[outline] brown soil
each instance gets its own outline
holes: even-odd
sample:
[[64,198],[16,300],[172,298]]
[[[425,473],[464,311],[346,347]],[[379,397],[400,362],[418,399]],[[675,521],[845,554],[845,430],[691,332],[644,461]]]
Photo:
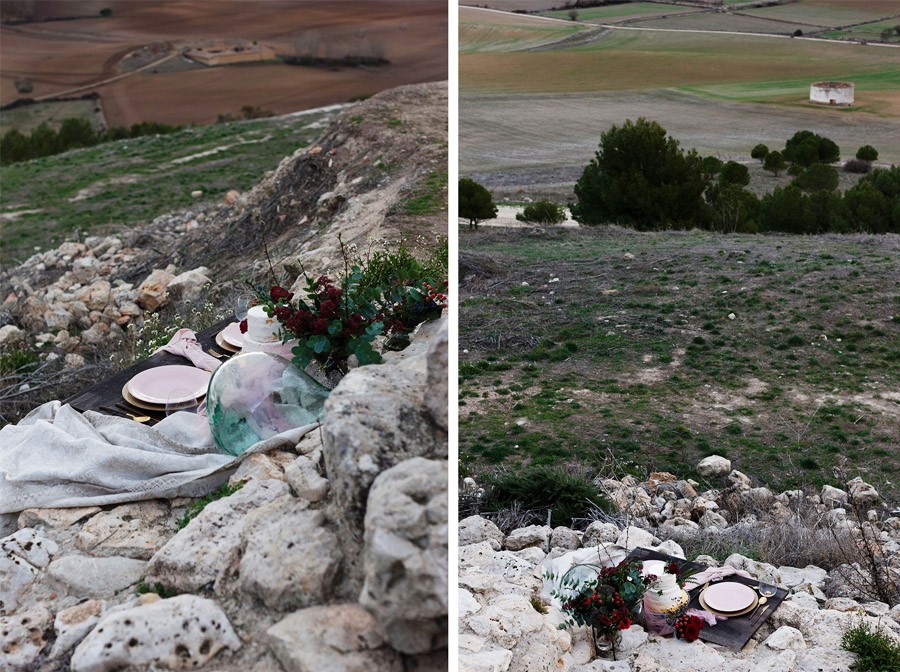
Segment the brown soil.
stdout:
[[[280,114],[345,101],[403,84],[441,80],[447,78],[447,5],[439,0],[366,2],[353,0],[336,5],[322,0],[307,2],[268,0],[246,3],[211,0],[192,2],[187,0],[128,2],[111,0],[102,4],[113,9],[113,17],[26,24],[0,27],[3,68],[0,74],[0,103],[5,104],[19,97],[13,84],[17,77],[29,77],[34,83],[33,97],[62,92],[74,87],[101,81],[118,73],[118,63],[127,53],[152,42],[171,42],[174,46],[208,38],[239,38],[264,42],[282,51],[290,47],[296,35],[309,29],[325,36],[346,35],[361,36],[383,41],[389,65],[376,68],[318,69],[277,64],[250,64],[181,72],[139,73],[96,89],[102,96],[107,119],[111,125],[127,125],[146,120],[183,124],[213,122],[218,114],[237,111],[242,105],[257,105]],[[77,1],[62,4],[68,14],[95,15],[97,3]]]

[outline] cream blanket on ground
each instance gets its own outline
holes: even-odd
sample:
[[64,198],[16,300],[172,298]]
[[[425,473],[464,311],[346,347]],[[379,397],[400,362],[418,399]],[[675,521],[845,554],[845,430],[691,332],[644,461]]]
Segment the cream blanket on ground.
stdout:
[[292,449],[304,435],[319,425],[313,424],[290,430],[254,445],[239,457],[224,454],[215,447],[205,417],[187,413],[175,413],[151,428],[125,418],[113,417],[90,411],[83,414],[57,400],[38,407],[16,425],[0,428],[0,514],[10,514],[29,508],[60,508],[112,504],[157,498],[198,497],[214,492],[247,455],[286,447]]

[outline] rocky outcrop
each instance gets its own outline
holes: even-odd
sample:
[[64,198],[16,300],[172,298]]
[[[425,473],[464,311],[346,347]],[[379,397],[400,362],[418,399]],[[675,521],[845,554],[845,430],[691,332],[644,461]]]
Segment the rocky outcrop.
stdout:
[[[900,519],[867,507],[877,502],[875,490],[857,478],[847,483],[847,492],[832,488],[819,493],[792,491],[777,494],[754,485],[751,479],[724,462],[705,460],[709,482],[722,486],[697,493],[700,484],[665,473],[652,473],[643,483],[632,477],[597,480],[620,510],[609,519],[619,523],[594,521],[584,531],[534,525],[508,531],[506,535],[492,522],[475,514],[459,521],[459,612],[460,672],[531,672],[536,670],[642,672],[716,672],[724,668],[752,672],[850,671],[856,657],[841,648],[843,632],[860,622],[883,629],[900,642],[900,606],[881,602],[866,592],[865,568],[846,564],[830,571],[817,566],[776,566],[733,552],[722,563],[784,588],[789,594],[741,652],[701,641],[690,644],[657,636],[636,625],[624,631],[619,661],[593,660],[584,628],[557,630],[565,618],[550,590],[557,585],[546,574],[552,571],[558,576],[572,564],[587,563],[610,565],[621,561],[630,549],[641,546],[684,559],[685,553],[677,538],[694,543],[700,534],[718,548],[727,547],[730,532],[743,544],[755,534],[783,523],[786,510],[790,525],[824,521],[851,543],[865,535],[883,564],[884,578],[900,577]],[[811,530],[798,530],[822,544],[835,539],[823,528],[817,538]],[[862,506],[861,520],[834,506]],[[719,565],[713,557],[697,556],[696,561],[712,566]],[[797,517],[802,509],[808,517]]]
[[[394,403],[413,414],[392,416],[394,437],[411,432],[395,445],[379,444],[380,464],[356,473],[336,472],[360,498],[338,499],[319,431],[308,435],[292,450],[248,457],[230,478],[241,489],[209,504],[180,530],[176,524],[190,500],[157,500],[102,507],[26,510],[12,517],[18,529],[0,541],[0,646],[15,666],[8,669],[56,670],[70,658],[73,672],[99,672],[124,668],[304,670],[341,670],[365,672],[435,672],[446,669],[448,616],[448,507],[446,431],[424,403],[427,380],[444,380],[435,369],[447,360],[431,356],[447,343],[445,319],[421,328],[407,351],[388,355],[385,362],[351,372],[335,389],[340,399],[343,385],[358,392],[372,376],[366,369],[382,369],[383,379],[411,381],[395,392]],[[353,436],[354,428],[379,426],[385,406],[358,398],[326,423],[342,436]]]

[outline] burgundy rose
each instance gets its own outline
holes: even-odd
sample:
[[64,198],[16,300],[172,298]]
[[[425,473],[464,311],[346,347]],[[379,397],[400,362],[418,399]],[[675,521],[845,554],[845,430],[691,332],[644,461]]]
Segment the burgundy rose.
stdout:
[[241,334],[242,333],[246,333],[248,329],[247,319],[243,319],[240,323],[239,326]]
[[679,566],[676,561],[672,561],[666,566],[666,570],[668,573],[676,575],[679,574]]
[[292,314],[292,312],[290,308],[286,306],[277,306],[274,310],[275,316],[280,322],[284,322],[290,318]]
[[272,301],[276,303],[283,299],[289,301],[294,297],[293,293],[282,287],[276,285],[271,288],[270,293],[270,297]]

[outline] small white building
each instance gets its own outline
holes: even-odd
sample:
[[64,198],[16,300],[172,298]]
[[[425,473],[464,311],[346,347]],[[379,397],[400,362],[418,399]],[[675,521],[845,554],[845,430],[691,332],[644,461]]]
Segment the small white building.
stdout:
[[854,102],[854,84],[850,82],[819,82],[810,85],[810,101],[816,103],[830,105],[852,105]]

